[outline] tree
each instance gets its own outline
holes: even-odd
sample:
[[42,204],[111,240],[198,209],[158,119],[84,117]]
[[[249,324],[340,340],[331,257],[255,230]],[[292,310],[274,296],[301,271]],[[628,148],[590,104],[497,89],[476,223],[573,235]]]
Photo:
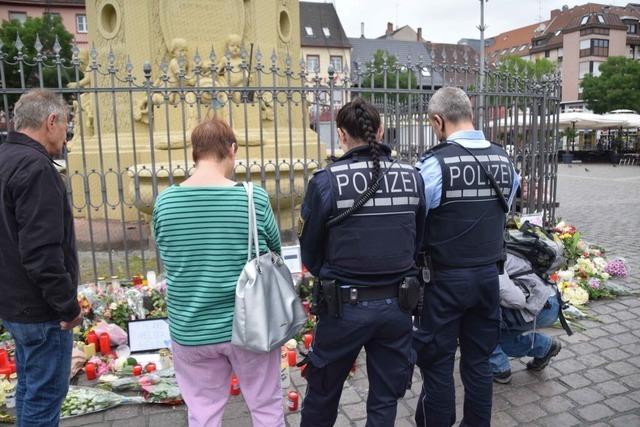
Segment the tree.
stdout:
[[[21,88],[20,64],[15,59],[18,55],[18,50],[16,44],[18,34],[23,45],[22,50],[25,87],[32,87],[39,86],[39,75],[36,60],[37,54],[36,43],[38,38],[42,46],[40,52],[42,56],[48,58],[43,61],[42,74],[43,82],[45,87],[58,87],[58,68],[53,66],[56,54],[54,48],[56,37],[60,46],[59,54],[64,66],[69,67],[72,56],[72,47],[71,43],[73,36],[65,29],[59,16],[46,13],[43,17],[28,17],[24,23],[15,20],[4,21],[0,27],[0,41],[3,45],[2,50],[4,57],[5,82],[7,88]],[[69,81],[70,77],[76,77],[62,66],[60,71],[63,87]],[[44,66],[45,62],[48,66]]]
[[623,57],[610,57],[599,66],[600,73],[599,77],[587,74],[581,82],[583,100],[587,103],[588,108],[599,114],[618,109],[630,109],[640,112],[640,62]]
[[509,55],[502,60],[498,66],[497,70],[504,73],[514,75],[520,77],[531,77],[537,80],[541,80],[546,77],[552,76],[555,72],[557,67],[555,63],[546,59],[536,59],[534,62],[526,60],[516,55]]
[[[416,77],[413,71],[409,70],[405,67],[396,67],[397,61],[395,56],[381,50],[377,50],[374,55],[373,63],[368,65],[367,70],[368,72],[360,83],[360,88],[364,89],[372,87],[372,77],[373,79],[373,88],[385,88],[385,65],[386,67],[386,88],[392,91],[395,89],[416,89],[417,83]],[[365,92],[360,95],[367,100],[371,100],[373,94]],[[401,101],[406,101],[407,95],[401,93],[400,98]],[[375,95],[376,100],[381,100],[382,94]]]

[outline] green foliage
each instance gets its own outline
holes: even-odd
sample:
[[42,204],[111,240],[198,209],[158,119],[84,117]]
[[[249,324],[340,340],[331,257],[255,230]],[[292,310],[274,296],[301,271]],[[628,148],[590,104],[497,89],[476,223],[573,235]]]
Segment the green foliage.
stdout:
[[535,62],[528,61],[518,56],[513,55],[509,55],[502,60],[498,66],[498,71],[524,78],[533,78],[537,80],[540,80],[548,76],[552,76],[556,72],[557,65],[553,62],[546,59],[536,59]]
[[618,109],[628,109],[640,111],[640,62],[624,57],[610,57],[599,66],[600,76],[596,77],[589,74],[585,76],[581,84],[583,91],[583,98],[587,103],[588,108],[599,114]]
[[[373,82],[373,88],[385,88],[385,66],[386,68],[386,88],[391,90],[396,89],[415,89],[417,85],[417,81],[414,73],[401,66],[400,70],[396,70],[397,58],[385,51],[377,50],[374,55],[373,63],[369,65],[368,69],[369,73],[364,77],[360,84],[361,89],[371,88]],[[371,101],[373,94],[365,91],[360,94],[366,100]],[[407,98],[407,94],[400,94],[400,100],[404,102]],[[376,95],[376,99],[384,95]]]
[[[15,59],[19,53],[15,45],[18,33],[23,44],[22,53],[24,57],[23,68],[26,87],[39,87],[38,65],[28,65],[26,63],[35,64],[37,53],[35,46],[38,35],[42,47],[41,54],[49,59],[44,62],[52,66],[55,56],[54,47],[56,36],[61,47],[60,58],[64,60],[64,64],[69,66],[72,56],[72,35],[65,29],[60,17],[56,15],[46,14],[42,17],[28,17],[24,24],[16,20],[4,21],[0,27],[0,41],[3,45],[2,51],[7,61],[16,64],[5,63],[5,80],[8,88],[21,88],[20,67]],[[45,87],[58,88],[57,67],[43,67],[42,77]],[[64,87],[71,77],[68,70],[61,70],[62,84]]]

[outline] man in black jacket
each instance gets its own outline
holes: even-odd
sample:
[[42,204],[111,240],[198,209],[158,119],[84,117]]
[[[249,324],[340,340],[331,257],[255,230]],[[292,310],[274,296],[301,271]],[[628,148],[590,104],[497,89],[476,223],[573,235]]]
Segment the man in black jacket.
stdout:
[[0,272],[0,318],[15,340],[18,381],[16,393],[17,426],[57,426],[61,404],[67,392],[73,339],[71,330],[82,321],[77,297],[78,266],[72,214],[64,183],[56,169],[52,157],[60,153],[66,141],[67,106],[61,97],[47,90],[33,90],[21,96],[14,109],[15,132],[10,132],[5,143],[0,146]]

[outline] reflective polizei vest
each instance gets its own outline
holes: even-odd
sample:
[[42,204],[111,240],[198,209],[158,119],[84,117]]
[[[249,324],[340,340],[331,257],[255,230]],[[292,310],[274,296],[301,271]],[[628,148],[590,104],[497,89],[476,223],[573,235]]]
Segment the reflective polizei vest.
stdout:
[[[380,165],[381,173],[390,168],[381,180],[379,190],[365,205],[343,221],[329,228],[325,257],[328,267],[343,277],[370,276],[374,274],[402,277],[415,269],[416,217],[421,195],[421,176],[413,166],[397,162],[392,165],[391,158],[381,157]],[[335,202],[334,217],[350,208],[369,185],[373,163],[367,156],[349,158],[335,162],[326,168],[331,177],[332,190]]]
[[493,144],[486,148],[471,150],[480,162],[482,166],[462,148],[454,144],[447,143],[436,147],[427,157],[431,156],[438,160],[442,171],[442,192],[439,206],[428,211],[424,242],[428,254],[436,265],[455,267],[469,267],[492,264],[504,258],[504,243],[505,213],[483,169],[487,169],[493,175],[505,198],[509,198],[513,184],[515,171],[507,153],[500,146]]

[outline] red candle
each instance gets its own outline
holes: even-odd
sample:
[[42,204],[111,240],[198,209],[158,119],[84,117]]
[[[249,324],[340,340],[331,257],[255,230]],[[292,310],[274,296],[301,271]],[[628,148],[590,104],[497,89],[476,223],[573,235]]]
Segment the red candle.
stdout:
[[100,350],[103,355],[107,354],[111,351],[111,347],[110,338],[108,333],[102,333],[99,338]]
[[0,349],[0,368],[6,368],[8,365],[9,367],[9,359],[8,352],[4,349]]
[[304,345],[306,349],[309,349],[311,346],[313,335],[311,334],[305,334],[303,338],[304,340]]
[[306,314],[309,315],[310,313],[310,302],[306,300],[305,300],[301,303],[303,304],[303,308]]
[[90,380],[95,380],[97,376],[96,373],[96,368],[95,364],[91,363],[87,363],[85,367],[85,369],[87,380],[92,381]]
[[156,364],[152,362],[149,362],[145,367],[145,371],[148,373],[150,373],[156,370]]
[[235,396],[239,395],[241,391],[239,382],[236,376],[234,374],[231,379],[230,392],[231,395]]
[[88,333],[86,340],[86,344],[94,344],[96,352],[100,351],[99,339],[96,333],[92,330]]
[[142,373],[142,366],[138,364],[137,364],[133,366],[132,371],[133,376],[140,376]]
[[290,367],[294,367],[297,363],[297,355],[295,350],[291,349],[292,350],[288,350],[288,364]]
[[299,396],[297,392],[293,391],[292,391],[288,393],[288,407],[289,411],[296,411],[298,407]]

